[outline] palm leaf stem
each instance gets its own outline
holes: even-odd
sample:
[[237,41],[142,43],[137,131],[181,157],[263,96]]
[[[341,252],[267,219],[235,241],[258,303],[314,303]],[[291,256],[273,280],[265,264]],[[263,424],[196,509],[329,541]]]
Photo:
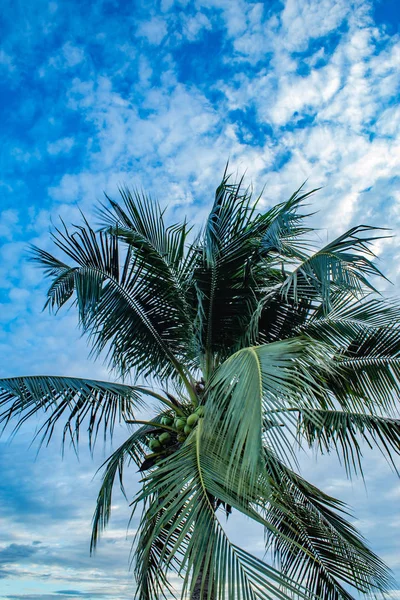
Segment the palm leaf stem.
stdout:
[[[214,600],[213,588],[214,588],[213,582],[208,580],[210,579],[209,574],[204,577],[204,571],[206,563],[205,556],[202,561],[202,565],[196,579],[191,595],[191,600],[202,600],[203,597],[209,600]],[[201,420],[200,420],[196,437],[196,461],[198,469],[198,472],[203,491],[211,511],[215,513],[215,506],[211,499],[212,498],[205,485],[202,473],[202,468],[200,462],[200,442],[202,427],[203,426]]]
[[148,388],[138,386],[138,387],[134,386],[136,390],[144,394],[152,397],[158,400],[162,403],[170,408],[175,412],[183,416],[185,414],[178,401],[176,401],[176,404],[172,402],[160,394],[157,393]]
[[174,366],[181,377],[183,383],[187,391],[191,401],[196,408],[199,404],[199,400],[195,391],[195,386],[193,378],[189,372],[187,377],[183,368],[177,360]]
[[171,431],[175,433],[176,433],[176,431],[173,427],[150,421],[142,420],[127,420],[125,421],[127,424],[144,425],[145,425]]

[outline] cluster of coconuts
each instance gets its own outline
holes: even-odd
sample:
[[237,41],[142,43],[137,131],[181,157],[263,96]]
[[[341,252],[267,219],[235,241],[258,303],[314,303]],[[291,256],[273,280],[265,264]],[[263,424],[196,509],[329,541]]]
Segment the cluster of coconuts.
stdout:
[[176,442],[183,443],[191,432],[196,426],[199,419],[204,417],[204,406],[199,406],[196,410],[187,416],[180,415],[172,416],[165,415],[161,419],[161,424],[175,430],[171,433],[169,430],[162,432],[159,436],[151,438],[148,444],[149,448],[154,452],[158,452]]

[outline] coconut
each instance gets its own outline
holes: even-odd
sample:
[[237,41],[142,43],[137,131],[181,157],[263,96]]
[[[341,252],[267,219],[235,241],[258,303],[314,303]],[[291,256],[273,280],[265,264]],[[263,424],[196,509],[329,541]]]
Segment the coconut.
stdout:
[[166,426],[170,426],[174,423],[174,419],[168,416],[163,416],[161,419],[161,424]]
[[170,441],[171,437],[171,435],[167,432],[163,432],[158,438],[158,442],[159,440],[160,444],[165,445]]
[[182,431],[184,428],[186,424],[186,420],[182,418],[179,418],[175,420],[175,427],[178,431]]
[[199,415],[195,413],[193,413],[188,417],[187,421],[187,425],[188,425],[191,427],[195,426],[199,418]]
[[149,448],[154,451],[161,449],[161,444],[158,439],[152,438],[149,443]]
[[184,429],[184,433],[187,435],[189,435],[191,433],[192,429],[189,425],[185,425]]
[[186,435],[184,433],[180,433],[179,435],[178,433],[177,440],[179,443],[183,443],[186,439]]

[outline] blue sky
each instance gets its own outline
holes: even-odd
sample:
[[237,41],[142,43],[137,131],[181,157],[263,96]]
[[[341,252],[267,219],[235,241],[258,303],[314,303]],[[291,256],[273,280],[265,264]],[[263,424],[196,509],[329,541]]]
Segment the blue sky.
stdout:
[[[321,243],[357,223],[390,226],[396,235],[400,229],[400,31],[400,7],[397,0],[287,0],[259,3],[242,0],[82,1],[58,2],[7,0],[0,15],[0,103],[1,107],[0,204],[0,376],[49,373],[107,378],[103,365],[88,363],[86,342],[80,338],[73,311],[53,317],[41,312],[45,291],[38,272],[24,259],[28,241],[49,249],[49,224],[61,215],[67,222],[79,220],[79,208],[89,213],[104,191],[113,196],[121,183],[141,187],[168,205],[170,215],[202,221],[228,157],[233,171],[244,172],[256,191],[265,186],[264,205],[282,201],[307,178],[311,187],[325,186],[313,200]],[[22,429],[10,445],[4,437],[0,442],[0,600],[96,599],[115,600],[131,599],[134,585],[128,570],[128,556],[135,524],[125,538],[129,507],[116,492],[114,518],[96,557],[89,558],[90,523],[99,481],[94,472],[111,448],[99,448],[93,460],[82,448],[79,463],[71,452],[61,461],[59,438],[36,457],[37,447],[29,448],[35,424]],[[400,483],[380,456],[366,451],[366,491],[361,481],[348,482],[334,459],[303,459],[303,474],[329,492],[351,503],[357,524],[374,548],[394,569],[399,583],[391,598],[400,599]],[[384,293],[399,294],[399,236],[376,245],[381,265],[392,281]],[[232,536],[250,549],[262,554],[262,535],[240,518],[229,525]],[[127,486],[133,494],[138,481],[132,472]],[[119,430],[114,444],[124,437]]]

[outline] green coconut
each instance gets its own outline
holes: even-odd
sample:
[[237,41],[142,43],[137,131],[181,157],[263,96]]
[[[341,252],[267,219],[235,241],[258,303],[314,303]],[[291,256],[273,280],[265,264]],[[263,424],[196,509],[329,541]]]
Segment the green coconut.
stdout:
[[189,425],[185,425],[184,429],[184,433],[187,435],[189,435],[191,433],[192,429]]
[[166,432],[163,432],[158,438],[158,442],[159,440],[160,444],[165,445],[170,441],[171,437],[170,433]]
[[204,417],[205,413],[205,407],[203,406],[199,406],[195,411],[195,412],[198,416],[200,418]]
[[182,418],[179,418],[175,420],[175,427],[178,431],[182,431],[184,428],[186,424],[186,420]]
[[170,426],[174,423],[174,419],[168,416],[165,416],[161,418],[161,424],[166,426]]
[[161,444],[158,439],[154,438],[150,440],[149,444],[149,448],[154,451],[161,449]]
[[187,425],[191,426],[189,427],[194,427],[196,424],[199,418],[199,415],[195,413],[193,413],[188,417],[187,421]]

